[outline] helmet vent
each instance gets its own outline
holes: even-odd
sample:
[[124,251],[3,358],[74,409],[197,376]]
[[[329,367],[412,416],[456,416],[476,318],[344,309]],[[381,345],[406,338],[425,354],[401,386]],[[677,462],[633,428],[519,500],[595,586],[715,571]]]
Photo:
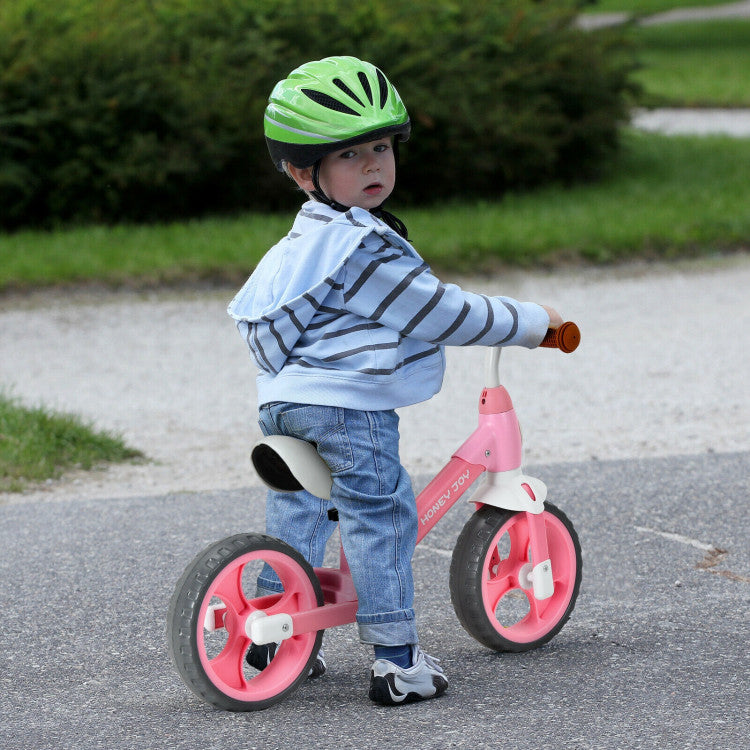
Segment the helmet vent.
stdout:
[[381,71],[378,68],[376,71],[379,85],[380,95],[380,105],[381,109],[384,108],[388,98],[388,83],[385,77]]
[[361,106],[365,106],[361,100],[342,80],[338,78],[334,78],[333,83],[343,92],[351,98]]
[[358,74],[358,77],[364,91],[371,105],[373,104],[373,99],[371,87],[368,78],[364,72],[360,71]]
[[327,94],[307,88],[301,90],[307,97],[324,107],[339,112],[359,116],[359,113],[358,113],[341,102]]

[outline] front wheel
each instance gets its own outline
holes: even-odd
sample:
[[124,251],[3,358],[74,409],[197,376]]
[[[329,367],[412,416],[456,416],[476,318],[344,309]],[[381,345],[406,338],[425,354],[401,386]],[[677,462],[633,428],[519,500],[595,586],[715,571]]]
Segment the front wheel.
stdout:
[[[211,545],[201,552],[187,568],[178,583],[169,606],[167,629],[170,655],[183,681],[199,697],[220,708],[236,711],[247,711],[267,708],[293,692],[307,676],[316,659],[324,631],[301,633],[282,641],[270,663],[261,672],[251,668],[245,658],[251,643],[246,628],[247,617],[285,613],[290,615],[324,605],[319,581],[307,561],[294,549],[276,538],[256,533],[235,535]],[[266,563],[274,570],[284,588],[282,593],[260,597],[255,594],[257,577]]]
[[452,602],[458,618],[465,630],[481,643],[494,650],[520,652],[539,647],[555,636],[568,620],[573,610],[580,586],[582,565],[580,544],[575,530],[566,515],[551,503],[545,503],[543,514],[554,583],[554,593],[550,598],[539,600],[535,598],[528,576],[528,569],[538,561],[531,561],[529,530],[526,513],[485,506],[472,515],[459,536],[453,554],[450,571],[450,587]]

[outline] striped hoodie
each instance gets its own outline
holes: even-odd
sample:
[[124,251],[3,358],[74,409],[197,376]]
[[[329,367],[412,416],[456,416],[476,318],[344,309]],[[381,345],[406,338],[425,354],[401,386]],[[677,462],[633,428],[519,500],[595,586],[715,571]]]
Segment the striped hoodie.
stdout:
[[445,366],[444,345],[520,345],[533,348],[543,339],[550,318],[540,305],[467,292],[437,279],[413,247],[365,209],[355,208],[341,213],[322,203],[310,201],[303,205],[288,235],[268,251],[227,309],[248,345],[259,370],[257,385],[259,404],[280,401],[370,410],[392,409],[426,400],[440,390]]

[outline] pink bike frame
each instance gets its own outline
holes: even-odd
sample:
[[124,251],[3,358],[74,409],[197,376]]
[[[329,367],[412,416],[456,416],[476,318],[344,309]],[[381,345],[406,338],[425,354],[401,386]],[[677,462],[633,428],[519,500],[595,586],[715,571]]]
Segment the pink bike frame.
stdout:
[[[518,474],[517,481],[528,496],[525,501],[532,509],[527,511],[532,559],[536,565],[549,560],[543,516],[543,497],[537,499],[529,483],[523,480],[535,481],[520,474],[522,455],[522,442],[520,428],[510,396],[500,383],[497,374],[500,349],[494,349],[488,359],[486,388],[482,391],[479,402],[479,423],[477,428],[452,456],[450,460],[416,498],[419,525],[417,543],[428,533],[484,472]],[[341,548],[339,568],[314,568],[324,594],[324,606],[291,615],[292,627],[288,633],[298,634],[320,630],[355,621],[358,603],[345,555]],[[285,637],[272,625],[273,616],[253,622],[252,640],[258,644]],[[536,582],[533,590],[537,599],[551,596],[551,591],[540,594]],[[484,503],[475,500],[478,508]],[[510,507],[497,502],[502,507]]]

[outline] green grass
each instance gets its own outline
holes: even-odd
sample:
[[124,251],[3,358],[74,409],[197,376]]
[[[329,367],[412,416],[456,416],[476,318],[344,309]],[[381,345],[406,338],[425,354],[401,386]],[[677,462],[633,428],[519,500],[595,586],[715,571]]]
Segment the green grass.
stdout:
[[750,107],[750,19],[733,20],[672,24],[633,28],[630,33],[638,51],[638,57],[641,67],[633,78],[644,87],[647,103],[657,105],[733,107]]
[[405,216],[417,243],[435,266],[463,272],[496,262],[513,265],[530,266],[582,259],[601,263],[639,258],[668,258],[747,246],[750,239],[750,140],[735,140],[723,137],[670,137],[629,132],[616,170],[602,182],[570,187],[551,187],[525,195],[509,195],[502,203],[454,206],[442,213],[421,211]]
[[17,400],[0,393],[0,491],[21,491],[30,483],[58,477],[66,470],[74,468],[88,469],[106,462],[119,462],[143,457],[141,453],[126,446],[120,438],[107,432],[97,431],[76,417],[52,412],[42,407],[28,408],[21,405]]
[[583,10],[588,13],[607,13],[624,12],[637,15],[647,15],[664,12],[678,8],[699,7],[707,7],[726,4],[732,0],[608,0],[599,0],[595,3],[587,7]]
[[271,246],[288,228],[288,216],[263,216],[246,217],[238,220],[200,220],[162,225],[124,225],[112,227],[96,226],[66,229],[50,232],[28,230],[8,235],[0,235],[0,291],[10,287],[21,288],[57,284],[97,281],[110,285],[156,285],[190,281],[231,279],[244,272],[259,259],[262,248]]
[[[441,273],[464,272],[500,265],[525,267],[555,264],[565,260],[603,262],[649,257],[670,257],[747,246],[750,236],[750,140],[715,137],[670,137],[626,131],[621,155],[608,177],[598,182],[567,187],[555,186],[524,194],[509,194],[503,201],[447,204],[439,207],[399,211],[395,197],[391,207],[405,219],[416,247]],[[78,228],[47,233],[30,231],[0,236],[0,290],[31,288],[50,284],[89,283],[144,286],[162,282],[191,283],[200,278],[240,283],[270,245],[290,228],[291,215],[248,215],[234,219],[198,221],[160,226]]]
[[[644,103],[649,106],[716,107],[750,107],[750,19],[733,19],[685,22],[631,27],[628,32],[635,46],[640,67],[633,78],[644,87]],[[634,16],[642,16],[683,7],[705,7],[718,4],[724,4],[725,0],[713,2],[681,2],[677,0],[602,0],[587,8],[587,12],[626,12]]]

